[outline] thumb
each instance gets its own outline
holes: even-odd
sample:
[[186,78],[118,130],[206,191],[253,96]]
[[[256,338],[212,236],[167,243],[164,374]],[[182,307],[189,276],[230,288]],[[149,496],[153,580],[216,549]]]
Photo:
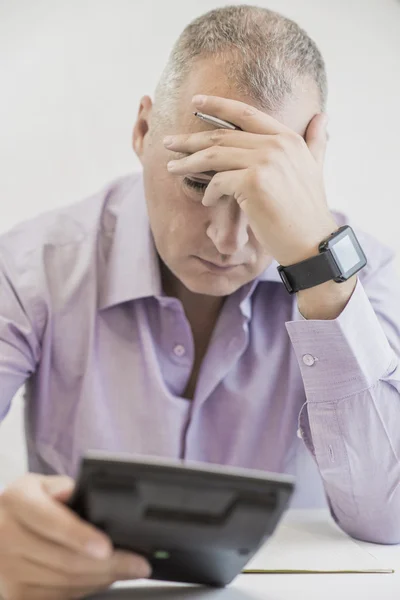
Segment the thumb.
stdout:
[[319,113],[312,118],[306,130],[305,140],[310,151],[317,163],[322,167],[324,161],[326,150],[328,137],[326,128],[328,121],[328,117],[326,113]]
[[45,492],[53,498],[61,502],[66,502],[71,496],[75,486],[75,481],[71,478],[67,476],[48,476],[42,479],[42,485]]

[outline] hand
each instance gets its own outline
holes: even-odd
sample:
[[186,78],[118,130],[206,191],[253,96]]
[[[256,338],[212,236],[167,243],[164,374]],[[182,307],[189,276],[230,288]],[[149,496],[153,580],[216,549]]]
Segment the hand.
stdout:
[[29,474],[24,476],[0,494],[0,592],[5,600],[67,600],[84,596],[109,586],[116,580],[146,577],[150,575],[150,567],[142,557],[126,552],[114,551],[107,536],[79,518],[63,504],[72,493],[74,481],[67,477],[51,477]]
[[323,165],[326,143],[325,114],[315,115],[308,126],[305,139],[267,114],[247,104],[237,101],[214,96],[205,96],[203,102],[199,102],[194,96],[193,103],[195,108],[238,125],[244,131],[219,129],[184,135],[168,136],[173,139],[172,144],[165,144],[169,149],[190,155],[168,165],[170,172],[177,175],[186,175],[216,170],[206,190],[202,201],[205,206],[212,206],[224,195],[233,196],[247,216],[249,224],[254,234],[270,255],[283,265],[290,265],[318,254],[318,244],[338,228],[326,202],[323,180]]

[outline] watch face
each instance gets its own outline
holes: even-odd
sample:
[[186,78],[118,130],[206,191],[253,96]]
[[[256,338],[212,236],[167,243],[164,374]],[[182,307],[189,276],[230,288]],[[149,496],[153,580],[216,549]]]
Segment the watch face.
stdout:
[[341,273],[341,280],[346,280],[363,267],[367,262],[366,258],[356,237],[352,229],[347,225],[342,231],[335,236],[327,243],[327,248],[331,250],[332,254],[340,269]]

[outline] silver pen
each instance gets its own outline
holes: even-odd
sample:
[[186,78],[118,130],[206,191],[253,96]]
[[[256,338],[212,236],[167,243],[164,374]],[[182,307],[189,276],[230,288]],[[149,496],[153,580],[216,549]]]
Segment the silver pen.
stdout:
[[208,123],[216,126],[220,128],[232,130],[241,130],[241,128],[237,126],[232,123],[207,114],[195,111],[197,112],[193,113],[195,116]]
[[[206,122],[220,128],[234,130],[241,130],[241,128],[229,122],[207,114],[196,111],[192,113],[197,117]],[[207,171],[201,174],[205,175],[211,179],[216,172],[217,171]]]

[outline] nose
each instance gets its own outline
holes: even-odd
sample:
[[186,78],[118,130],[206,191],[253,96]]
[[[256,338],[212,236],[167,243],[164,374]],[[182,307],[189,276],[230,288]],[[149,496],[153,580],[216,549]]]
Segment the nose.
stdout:
[[220,254],[229,255],[237,254],[247,243],[249,239],[247,218],[238,205],[235,199],[226,197],[227,199],[221,199],[211,211],[211,218],[206,231],[207,235],[211,240]]

